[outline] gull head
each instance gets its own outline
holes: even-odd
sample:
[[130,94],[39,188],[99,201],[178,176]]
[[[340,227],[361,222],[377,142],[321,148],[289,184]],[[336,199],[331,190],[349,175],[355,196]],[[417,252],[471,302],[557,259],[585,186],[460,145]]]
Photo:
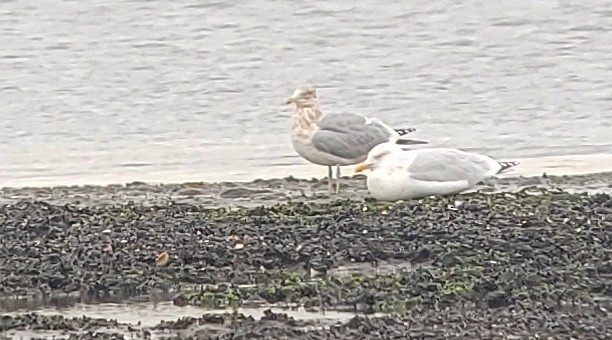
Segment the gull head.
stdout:
[[303,85],[294,91],[294,93],[286,100],[285,104],[287,105],[293,103],[297,106],[304,106],[311,103],[316,103],[317,95],[317,91],[315,87],[308,85]]
[[355,168],[355,172],[359,173],[366,170],[370,170],[373,171],[380,166],[381,162],[388,156],[395,153],[401,152],[402,150],[396,143],[389,142],[379,144],[370,150],[367,157],[365,161],[359,164]]

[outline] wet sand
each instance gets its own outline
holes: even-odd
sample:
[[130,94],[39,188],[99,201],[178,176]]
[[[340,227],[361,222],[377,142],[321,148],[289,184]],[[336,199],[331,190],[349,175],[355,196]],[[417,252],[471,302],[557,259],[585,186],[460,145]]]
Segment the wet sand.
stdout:
[[[193,182],[249,182],[255,179],[269,180],[288,177],[303,179],[321,178],[327,174],[326,168],[308,163],[300,158],[298,164],[268,166],[255,168],[247,171],[234,167],[229,167],[223,172],[182,172],[174,170],[170,172],[147,172],[143,173],[142,169],[126,169],[119,174],[98,175],[90,177],[71,176],[61,177],[30,176],[26,178],[2,182],[2,187],[46,187],[95,185],[102,186],[136,182],[144,182],[154,184],[177,184]],[[612,154],[590,154],[588,155],[574,155],[511,159],[520,161],[521,165],[502,177],[512,177],[521,176],[526,177],[539,176],[543,174],[559,176],[566,175],[571,176],[607,172],[612,172]],[[347,176],[352,176],[354,170],[350,167],[343,167],[343,173]]]
[[[337,199],[367,199],[366,175],[343,176],[341,194],[329,196],[327,192],[327,179],[289,177],[230,182],[189,182],[173,184],[162,184],[139,182],[133,182],[125,184],[13,188],[9,187],[0,188],[0,203],[8,203],[20,200],[39,200],[54,204],[115,204],[131,202],[140,204],[195,203],[211,207],[240,207],[267,206],[290,201],[295,202],[326,202]],[[483,183],[470,192],[478,191],[491,192],[515,192],[534,186],[549,189],[559,189],[574,193],[608,193],[612,191],[612,172],[603,172],[568,175],[522,175],[516,172],[506,174]],[[551,171],[549,173],[564,173]]]
[[[384,334],[410,334],[416,338],[460,338],[488,331],[492,338],[505,339],[554,334],[556,339],[593,339],[605,336],[611,302],[603,275],[609,271],[609,222],[612,218],[612,201],[608,195],[612,189],[612,172],[566,176],[521,176],[516,173],[492,180],[474,192],[455,196],[394,203],[375,202],[367,198],[364,176],[346,177],[340,197],[327,196],[327,180],[287,178],[236,182],[163,184],[131,183],[126,185],[7,188],[0,189],[2,238],[1,309],[4,313],[0,337],[16,338],[57,337],[87,339],[163,337],[213,339],[228,334],[262,333],[272,337],[315,338],[367,338],[365,329]],[[201,316],[236,310],[246,316]],[[168,263],[159,265],[156,259],[164,251],[170,253]],[[269,306],[289,316],[264,313]],[[572,318],[581,318],[582,327],[569,323]],[[50,315],[62,315],[65,319],[44,319]],[[74,319],[82,314],[98,320]],[[500,325],[498,332],[491,332],[492,323]],[[447,328],[431,320],[445,320]],[[196,318],[181,321],[180,316]],[[278,308],[292,306],[298,310]]]

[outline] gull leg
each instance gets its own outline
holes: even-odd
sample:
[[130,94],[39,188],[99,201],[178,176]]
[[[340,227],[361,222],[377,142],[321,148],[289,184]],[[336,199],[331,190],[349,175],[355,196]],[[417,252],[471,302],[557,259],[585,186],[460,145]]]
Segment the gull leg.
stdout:
[[330,194],[333,193],[333,188],[332,177],[333,173],[332,166],[328,166],[328,190]]
[[339,194],[340,188],[340,184],[341,170],[340,165],[337,165],[336,170],[336,189],[335,193],[338,194]]

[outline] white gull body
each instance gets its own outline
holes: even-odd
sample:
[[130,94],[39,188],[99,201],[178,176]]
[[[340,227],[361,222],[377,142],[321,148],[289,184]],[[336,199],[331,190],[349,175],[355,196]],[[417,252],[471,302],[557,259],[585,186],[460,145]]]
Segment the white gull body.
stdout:
[[384,143],[378,145],[371,150],[365,162],[360,164],[356,168],[357,173],[366,169],[371,170],[367,178],[367,185],[370,195],[378,200],[387,201],[407,200],[435,195],[445,195],[456,194],[472,188],[479,182],[503,172],[519,164],[518,162],[499,162],[483,154],[472,153],[450,148],[426,148],[411,150],[404,150],[394,143]]

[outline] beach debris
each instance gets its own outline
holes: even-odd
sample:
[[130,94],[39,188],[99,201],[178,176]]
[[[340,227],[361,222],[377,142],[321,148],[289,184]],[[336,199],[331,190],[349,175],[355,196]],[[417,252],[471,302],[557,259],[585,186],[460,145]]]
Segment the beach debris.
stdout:
[[108,252],[112,252],[113,250],[112,244],[110,243],[104,243],[102,247],[103,251]]
[[156,265],[161,267],[161,266],[166,266],[169,260],[169,254],[165,251],[163,251],[156,256],[155,261]]

